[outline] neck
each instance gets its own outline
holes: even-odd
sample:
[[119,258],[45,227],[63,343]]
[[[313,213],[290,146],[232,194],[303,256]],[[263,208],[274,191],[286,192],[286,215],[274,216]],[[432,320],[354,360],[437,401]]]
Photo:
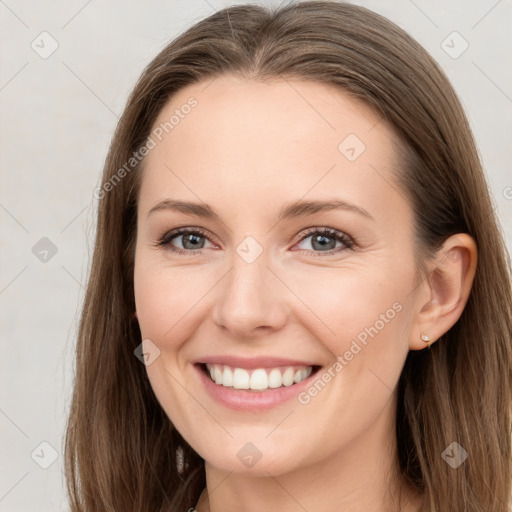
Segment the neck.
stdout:
[[295,512],[299,510],[321,510],[325,512],[408,512],[420,512],[422,497],[404,483],[400,497],[400,482],[397,461],[395,430],[395,420],[396,400],[389,401],[378,420],[359,436],[338,451],[314,463],[291,469],[283,473],[259,477],[223,471],[205,463],[207,485],[196,507],[196,512],[237,512],[241,510],[248,512]]

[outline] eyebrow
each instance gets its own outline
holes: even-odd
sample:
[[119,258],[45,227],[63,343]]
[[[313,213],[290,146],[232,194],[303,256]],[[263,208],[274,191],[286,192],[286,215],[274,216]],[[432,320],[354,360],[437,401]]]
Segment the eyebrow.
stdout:
[[[305,217],[316,213],[335,210],[341,210],[352,211],[370,219],[375,220],[368,211],[363,208],[356,205],[340,199],[332,199],[334,200],[323,201],[319,200],[313,201],[297,201],[284,206],[280,211],[278,218],[279,221],[286,220],[292,218]],[[166,199],[152,207],[148,214],[148,216],[157,211],[164,210],[172,210],[199,217],[212,220],[219,220],[219,216],[208,204]]]

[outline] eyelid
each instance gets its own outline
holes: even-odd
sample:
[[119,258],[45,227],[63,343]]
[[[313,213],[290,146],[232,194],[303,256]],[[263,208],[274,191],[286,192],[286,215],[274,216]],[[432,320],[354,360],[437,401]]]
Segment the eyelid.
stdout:
[[[164,233],[161,237],[158,238],[155,244],[158,248],[169,248],[171,240],[180,236],[188,234],[197,234],[207,239],[212,243],[214,243],[209,239],[213,237],[208,231],[203,228],[192,226],[182,227],[173,229]],[[191,255],[200,253],[203,249],[193,250],[188,250],[174,247],[168,250],[172,252],[181,253],[185,253]]]
[[[325,226],[314,226],[302,230],[297,236],[297,240],[293,246],[297,245],[314,234],[318,234],[326,236],[342,242],[345,247],[340,247],[326,251],[318,251],[303,249],[300,250],[315,256],[329,255],[340,253],[345,250],[353,250],[357,243],[351,235],[337,229]],[[210,239],[210,237],[214,238],[208,231],[203,228],[191,226],[187,226],[173,229],[165,233],[159,238],[155,244],[159,248],[168,248],[168,250],[175,253],[193,255],[201,254],[204,248],[195,250],[193,249],[181,249],[170,245],[171,240],[180,236],[188,234],[197,234],[207,239],[215,245]]]
[[346,249],[353,250],[356,245],[356,242],[352,236],[345,232],[337,229],[325,226],[316,226],[314,227],[306,228],[297,235],[299,239],[295,245],[303,241],[313,234],[319,233],[318,234],[333,238],[342,242],[345,246],[345,248],[337,248],[326,251],[318,251],[306,250],[307,253],[311,253],[315,255],[320,255],[324,254],[326,255],[339,253]]

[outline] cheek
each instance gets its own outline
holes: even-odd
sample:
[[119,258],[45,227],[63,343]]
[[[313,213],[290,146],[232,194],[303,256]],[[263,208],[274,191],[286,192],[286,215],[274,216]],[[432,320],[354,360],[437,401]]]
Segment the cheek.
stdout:
[[300,308],[305,313],[300,317],[303,321],[309,317],[308,327],[321,342],[334,354],[339,354],[349,350],[353,341],[358,340],[363,345],[374,339],[389,339],[390,344],[403,343],[405,327],[409,320],[407,311],[408,295],[412,287],[413,269],[403,262],[401,274],[397,272],[392,263],[387,265],[382,262],[378,265],[354,268],[313,268],[300,272],[296,271],[294,276],[290,274],[283,280],[294,283],[294,292],[303,304]]
[[[193,318],[197,307],[198,298],[206,294],[196,286],[200,281],[191,279],[194,271],[172,268],[140,255],[135,260],[134,284],[135,302],[142,340],[150,340],[159,348],[159,355],[146,368],[149,381],[158,401],[176,428],[183,434],[194,432],[196,420],[192,416],[201,412],[194,411],[191,415],[190,397],[178,383],[187,378],[185,362],[180,357],[182,347],[193,334],[197,320]],[[199,417],[202,423],[205,418]]]
[[[307,314],[312,320],[308,323],[303,322],[316,340],[331,353],[331,362],[317,378],[323,382],[315,381],[309,389],[299,398],[299,402],[309,407],[309,417],[322,417],[328,403],[334,423],[339,421],[338,427],[355,435],[357,430],[365,428],[380,414],[398,380],[409,349],[408,334],[413,309],[410,294],[414,277],[414,266],[403,260],[400,273],[394,262],[383,263],[366,268],[322,269],[297,282],[297,295],[303,298],[308,307],[316,315]],[[345,418],[337,411],[347,411],[352,425],[345,424]]]
[[199,279],[198,276],[204,276],[204,272],[199,272],[191,267],[187,269],[179,269],[160,264],[136,261],[134,279],[135,300],[138,320],[143,338],[148,338],[162,341],[182,338],[176,333],[184,334],[183,329],[190,324],[194,316],[194,310],[198,305],[198,300],[208,291],[207,282],[203,279]]
[[372,272],[336,270],[331,269],[327,272],[318,272],[298,282],[297,294],[304,298],[307,305],[317,316],[306,326],[317,341],[332,353],[330,366],[323,369],[311,386],[299,398],[299,403],[305,406],[308,418],[330,417],[330,424],[325,429],[333,428],[346,433],[346,439],[369,427],[382,411],[389,399],[400,375],[408,350],[408,330],[413,309],[409,294],[413,277],[413,267],[402,261],[402,273],[392,272],[390,266],[383,265]]
[[[357,338],[363,345],[372,340],[378,335],[380,339],[390,336],[397,342],[398,338],[390,335],[405,329],[407,295],[411,288],[413,280],[413,268],[409,269],[402,261],[401,270],[381,263],[379,265],[335,268],[302,265],[276,269],[283,282],[292,284],[293,293],[284,288],[281,293],[278,288],[271,291],[269,300],[276,300],[276,307],[287,307],[290,311],[290,321],[310,331],[316,339],[334,354],[340,354],[350,349],[352,341]],[[148,259],[136,258],[134,281],[136,309],[143,339],[148,338],[156,341],[163,350],[174,350],[187,340],[208,316],[208,310],[231,294],[232,290],[223,290],[218,275],[223,273],[219,267],[195,265],[175,267]]]
[[[268,468],[277,473],[286,468],[321,460],[337,449],[347,445],[376,421],[388,401],[403,364],[407,349],[404,339],[409,309],[406,302],[412,271],[401,262],[401,269],[385,262],[332,268],[304,264],[273,268],[284,284],[277,280],[273,290],[262,289],[277,307],[286,307],[289,311],[288,323],[283,325],[282,339],[290,339],[297,333],[305,345],[299,348],[306,354],[332,354],[331,376],[326,376],[323,385],[314,384],[293,404],[295,421],[267,436],[272,426],[244,425],[237,416],[225,418],[222,423],[231,432],[237,432],[235,440],[227,439],[224,431],[203,409],[190,400],[191,389],[185,391],[172,376],[185,383],[189,375],[186,362],[194,355],[186,341],[206,339],[200,334],[215,326],[211,322],[211,312],[216,303],[223,305],[232,292],[221,279],[227,268],[194,265],[175,267],[148,258],[136,258],[134,281],[137,312],[143,338],[155,340],[163,355],[147,368],[148,377],[159,401],[176,428],[202,456],[231,471],[237,467],[236,452],[248,437],[265,453],[272,454]],[[272,425],[279,421],[269,416]],[[298,451],[296,446],[308,447]]]

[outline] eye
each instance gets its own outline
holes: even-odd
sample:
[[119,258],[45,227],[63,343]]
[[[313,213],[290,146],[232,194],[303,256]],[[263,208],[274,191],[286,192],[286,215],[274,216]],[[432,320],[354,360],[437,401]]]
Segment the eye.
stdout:
[[[350,236],[340,231],[330,228],[310,228],[301,234],[302,237],[300,243],[304,243],[307,239],[311,239],[309,244],[314,250],[304,249],[309,253],[317,255],[321,253],[326,254],[331,254],[340,252],[347,249],[352,249],[355,243]],[[341,246],[336,247],[337,242],[341,244]]]
[[[204,247],[205,239],[207,241],[206,232],[200,228],[179,228],[163,235],[158,241],[156,245],[177,253],[182,254],[194,255],[199,254]],[[172,242],[174,239],[181,240],[181,247],[174,246]]]
[[[342,232],[332,228],[322,228],[314,227],[304,231],[298,236],[302,237],[299,243],[304,243],[307,239],[311,238],[310,245],[313,249],[301,248],[308,253],[316,255],[337,253],[347,249],[352,249],[355,244],[354,240],[348,235]],[[205,248],[205,243],[208,239],[206,231],[200,228],[179,228],[164,234],[155,245],[179,254],[197,255],[201,254],[201,250]],[[180,244],[181,248],[174,245],[174,240],[181,240]]]

